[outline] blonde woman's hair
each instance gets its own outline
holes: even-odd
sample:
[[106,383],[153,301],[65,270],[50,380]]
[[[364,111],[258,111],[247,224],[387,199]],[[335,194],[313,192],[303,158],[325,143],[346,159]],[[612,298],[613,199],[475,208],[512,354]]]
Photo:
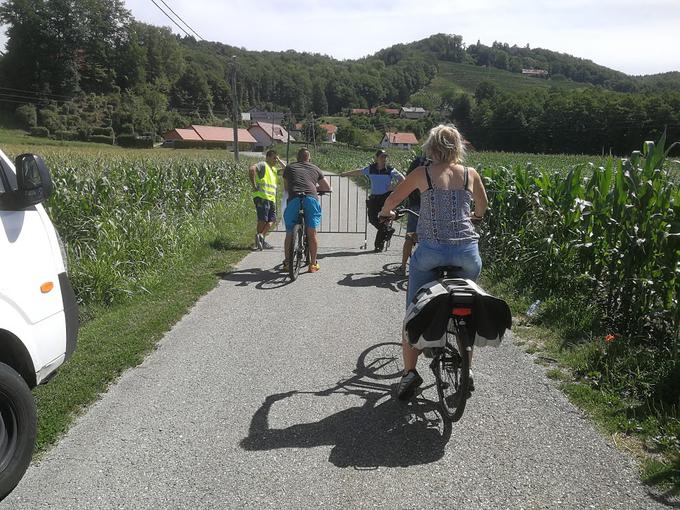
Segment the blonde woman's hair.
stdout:
[[423,149],[426,155],[434,161],[445,162],[462,163],[465,157],[465,149],[463,143],[463,137],[453,124],[440,124],[430,130],[428,137],[423,145]]

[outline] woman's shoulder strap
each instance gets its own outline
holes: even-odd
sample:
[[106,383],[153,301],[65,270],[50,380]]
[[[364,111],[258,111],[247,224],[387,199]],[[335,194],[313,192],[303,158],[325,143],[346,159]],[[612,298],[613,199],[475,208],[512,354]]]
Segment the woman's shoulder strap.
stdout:
[[425,166],[426,179],[427,179],[428,186],[428,190],[432,190],[434,188],[433,187],[429,171],[430,169],[430,163],[428,162]]

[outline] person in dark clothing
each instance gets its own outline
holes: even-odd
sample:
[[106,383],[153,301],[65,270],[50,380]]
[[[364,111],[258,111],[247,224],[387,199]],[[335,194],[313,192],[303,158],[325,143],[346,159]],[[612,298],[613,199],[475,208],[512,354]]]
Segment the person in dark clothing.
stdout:
[[[408,260],[417,241],[416,229],[419,217],[409,212],[405,237],[402,253],[402,261],[400,271],[401,274],[405,275]],[[408,197],[406,202],[408,209],[418,213],[420,208],[420,194],[419,190],[414,190]],[[411,163],[405,175],[407,175],[420,166],[426,166],[430,161],[426,156],[422,155],[416,157]]]
[[379,220],[378,215],[383,206],[385,201],[392,191],[395,185],[404,180],[404,176],[393,167],[387,164],[388,155],[383,149],[376,151],[375,158],[375,162],[368,166],[362,169],[358,169],[339,174],[347,177],[363,175],[369,177],[371,188],[371,192],[367,201],[367,211],[369,222],[376,228],[377,232],[374,246],[376,251],[383,251],[386,242],[389,241],[395,230]]

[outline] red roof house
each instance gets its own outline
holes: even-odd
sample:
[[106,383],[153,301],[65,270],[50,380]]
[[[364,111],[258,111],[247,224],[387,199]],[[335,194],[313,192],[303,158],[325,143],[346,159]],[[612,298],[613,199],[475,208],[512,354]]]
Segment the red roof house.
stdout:
[[326,141],[331,143],[335,143],[336,141],[336,136],[338,128],[338,127],[332,124],[320,124],[320,127],[324,129],[326,132]]
[[[249,133],[255,138],[257,147],[268,147],[274,144],[275,142],[284,143],[288,141],[289,134],[281,125],[277,124],[259,121],[261,122],[256,122],[248,128]],[[291,135],[290,141],[296,141]]]
[[[234,143],[234,132],[232,127],[224,127],[200,125],[192,125],[188,128],[178,128],[168,132],[163,135],[164,140],[169,141],[176,141],[187,142],[187,144],[182,143],[181,147],[200,146],[213,146],[217,145],[222,146]],[[256,141],[246,129],[238,128],[238,137],[239,147],[246,150],[250,150],[254,148]],[[178,143],[173,146],[179,147]]]
[[413,145],[417,145],[418,143],[417,137],[412,133],[396,132],[398,133],[386,132],[380,144],[381,147],[387,148],[392,147],[406,149],[411,149]]
[[170,131],[164,134],[163,137],[166,140],[196,140],[200,141],[201,139],[197,132],[190,128],[188,129],[178,128]]

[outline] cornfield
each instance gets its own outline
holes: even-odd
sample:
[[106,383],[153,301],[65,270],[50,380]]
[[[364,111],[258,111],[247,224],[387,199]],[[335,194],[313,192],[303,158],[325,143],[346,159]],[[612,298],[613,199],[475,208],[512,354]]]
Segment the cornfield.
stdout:
[[665,168],[667,150],[663,137],[658,144],[647,142],[643,150],[624,160],[608,159],[602,166],[578,165],[565,172],[537,168],[530,164],[511,167],[489,166],[481,168],[490,198],[490,213],[481,248],[485,262],[496,277],[513,279],[518,287],[545,302],[544,313],[561,313],[563,321],[572,323],[575,335],[589,331],[594,336],[607,337],[606,349],[594,342],[584,371],[599,383],[613,386],[639,401],[655,401],[677,406],[680,402],[680,309],[678,302],[680,283],[680,190],[672,170]]
[[215,230],[216,211],[221,208],[233,208],[247,199],[248,182],[245,166],[213,157],[176,157],[122,156],[110,153],[93,156],[57,152],[46,157],[57,190],[47,204],[50,215],[66,245],[70,264],[69,272],[79,300],[83,304],[108,305],[124,297],[144,290],[144,284],[163,268],[192,250],[201,242],[205,242]]

